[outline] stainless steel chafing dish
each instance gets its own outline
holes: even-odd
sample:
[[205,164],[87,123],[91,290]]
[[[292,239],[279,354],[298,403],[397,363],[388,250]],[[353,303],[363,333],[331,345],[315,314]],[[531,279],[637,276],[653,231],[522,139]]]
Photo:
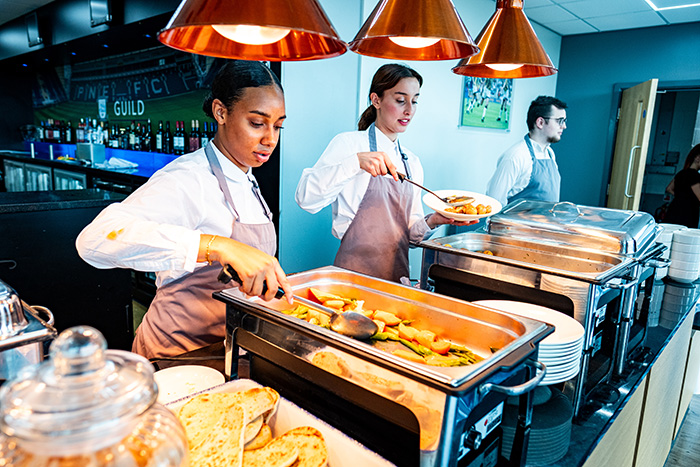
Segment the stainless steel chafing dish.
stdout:
[[653,282],[654,268],[661,266],[659,258],[665,247],[655,242],[659,229],[651,216],[645,213],[575,205],[571,203],[552,203],[528,200],[519,200],[509,205],[500,213],[489,218],[484,232],[471,232],[425,241],[419,244],[424,248],[420,284],[430,290],[467,300],[495,298],[525,301],[556,309],[574,317],[582,323],[586,331],[580,377],[575,381],[572,397],[577,414],[585,395],[596,385],[623,371],[630,349],[631,331],[634,321],[644,322],[645,314],[635,316],[635,302],[643,281]]
[[[498,424],[506,396],[526,394],[544,377],[542,365],[534,360],[538,343],[554,329],[550,325],[481,307],[470,303],[333,267],[326,267],[293,275],[289,279],[296,295],[306,296],[310,287],[365,301],[364,309],[380,309],[395,313],[403,319],[413,320],[415,327],[429,329],[449,340],[466,346],[485,359],[473,365],[449,368],[430,366],[399,358],[368,342],[355,340],[282,313],[291,306],[282,300],[264,302],[256,298],[248,301],[226,291],[214,295],[227,304],[226,368],[231,378],[237,375],[238,347],[249,351],[251,378],[274,387],[286,397],[349,434],[399,465],[455,466],[458,460],[476,449]],[[340,365],[325,365],[324,360],[330,354],[341,361]],[[525,412],[531,409],[531,401],[528,397],[521,409]],[[390,446],[398,447],[399,454],[394,453]],[[394,437],[398,434],[402,436],[400,444]],[[364,415],[355,424],[358,412]]]

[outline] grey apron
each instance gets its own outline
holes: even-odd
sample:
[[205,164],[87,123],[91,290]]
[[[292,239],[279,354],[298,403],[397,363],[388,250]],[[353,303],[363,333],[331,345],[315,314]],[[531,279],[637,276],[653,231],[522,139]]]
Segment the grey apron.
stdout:
[[[408,251],[409,247],[409,221],[413,196],[412,186],[408,183],[404,184],[396,183],[391,177],[377,176],[371,178],[366,192],[351,223],[343,237],[334,262],[335,266],[387,280],[399,282],[401,277],[409,277]],[[375,125],[371,124],[368,130],[370,152],[377,152]],[[406,175],[410,177],[406,156],[401,152]]]
[[[534,151],[529,135],[525,135],[525,140],[529,150],[532,160],[532,171],[529,183],[523,190],[512,197],[508,199],[508,203],[518,199],[525,199],[538,200],[552,202],[558,202],[560,197],[560,187],[561,179],[556,162],[551,156],[547,159],[536,159]],[[547,151],[551,150],[548,146]]]
[[[195,269],[195,271],[159,288],[151,305],[136,333],[132,351],[150,358],[176,355],[224,340],[225,330],[225,304],[212,298],[213,293],[231,287],[216,280],[222,266],[213,264]],[[256,183],[252,180],[252,189],[270,221],[264,224],[246,224],[238,221],[239,217],[220,165],[209,142],[205,149],[207,158],[234,219],[231,238],[259,249],[271,255],[276,253],[276,234],[271,218],[271,212],[260,194]]]

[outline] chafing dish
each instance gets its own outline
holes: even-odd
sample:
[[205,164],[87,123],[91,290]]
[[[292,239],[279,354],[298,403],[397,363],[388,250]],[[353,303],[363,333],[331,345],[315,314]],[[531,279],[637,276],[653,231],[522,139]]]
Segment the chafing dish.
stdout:
[[[276,388],[284,396],[357,439],[399,465],[452,466],[478,447],[499,424],[505,396],[527,394],[544,376],[542,365],[534,360],[539,342],[554,330],[550,325],[481,307],[470,303],[333,267],[327,267],[292,275],[289,279],[295,294],[305,296],[310,287],[365,301],[365,309],[380,309],[395,313],[403,319],[412,320],[416,327],[429,329],[449,340],[466,346],[485,359],[475,365],[447,368],[430,366],[402,359],[370,343],[349,338],[282,313],[289,305],[283,300],[264,302],[257,298],[246,300],[226,291],[213,295],[227,304],[226,365],[228,377],[237,376],[238,347],[247,350],[250,356],[251,379]],[[348,371],[335,371],[314,358],[321,352],[333,354]],[[528,424],[532,401],[526,396],[520,407]],[[525,437],[527,431],[524,425],[520,433]]]
[[580,375],[570,391],[577,415],[585,396],[597,385],[622,372],[632,349],[642,344],[645,336],[646,312],[635,309],[636,298],[643,288],[647,290],[644,300],[647,311],[653,282],[654,268],[661,265],[659,258],[665,247],[655,242],[659,229],[651,216],[645,213],[575,205],[571,203],[551,203],[527,200],[519,200],[509,205],[500,213],[489,218],[484,232],[471,232],[425,241],[419,244],[424,248],[421,275],[421,285],[430,290],[467,300],[502,299],[525,301],[556,309],[579,320],[586,330]]

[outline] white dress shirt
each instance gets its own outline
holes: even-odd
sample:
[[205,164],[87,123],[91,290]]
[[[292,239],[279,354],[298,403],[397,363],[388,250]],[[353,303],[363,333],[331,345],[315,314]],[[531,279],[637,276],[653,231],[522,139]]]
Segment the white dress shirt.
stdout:
[[[143,185],[122,202],[109,205],[81,232],[76,241],[76,246],[81,257],[94,267],[104,268],[120,267],[157,273],[156,285],[159,287],[179,278],[206,264],[197,262],[200,239],[200,233],[231,237],[234,218],[207,160],[203,149],[181,156],[158,171]],[[238,213],[240,223],[261,224],[269,222],[261,205],[252,190],[253,175],[242,171],[229,160],[213,145]]]
[[[371,175],[360,168],[358,152],[369,152],[369,141],[367,131],[354,131],[339,134],[333,138],[319,159],[313,167],[304,169],[296,191],[295,198],[298,205],[305,210],[313,214],[332,203],[332,234],[340,240],[353,220],[371,179]],[[411,214],[409,219],[410,241],[421,241],[432,233],[424,219],[420,189],[415,188],[411,206]],[[404,165],[396,142],[392,142],[386,135],[377,129],[376,133],[377,150],[385,152],[399,172],[405,172]],[[408,164],[412,180],[422,185],[424,176],[423,169],[418,157],[402,145],[401,149],[408,158]]]
[[[488,183],[486,194],[496,199],[505,207],[508,199],[525,189],[529,184],[532,172],[532,158],[526,143],[524,139],[521,139],[502,154],[498,161],[496,169],[492,177]],[[555,160],[555,155],[550,145],[544,146],[531,139],[531,141],[536,159],[550,159]]]

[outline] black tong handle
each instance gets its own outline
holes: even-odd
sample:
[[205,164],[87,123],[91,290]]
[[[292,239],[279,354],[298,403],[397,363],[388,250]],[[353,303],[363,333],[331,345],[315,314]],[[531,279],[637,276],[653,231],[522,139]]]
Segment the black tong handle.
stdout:
[[[232,280],[241,284],[243,283],[238,273],[234,270],[232,266],[227,263],[222,269],[218,276],[218,281],[227,284]],[[279,299],[283,297],[285,293],[282,288],[278,288],[275,298]],[[262,294],[266,293],[268,289],[266,281],[264,281],[263,286]]]

